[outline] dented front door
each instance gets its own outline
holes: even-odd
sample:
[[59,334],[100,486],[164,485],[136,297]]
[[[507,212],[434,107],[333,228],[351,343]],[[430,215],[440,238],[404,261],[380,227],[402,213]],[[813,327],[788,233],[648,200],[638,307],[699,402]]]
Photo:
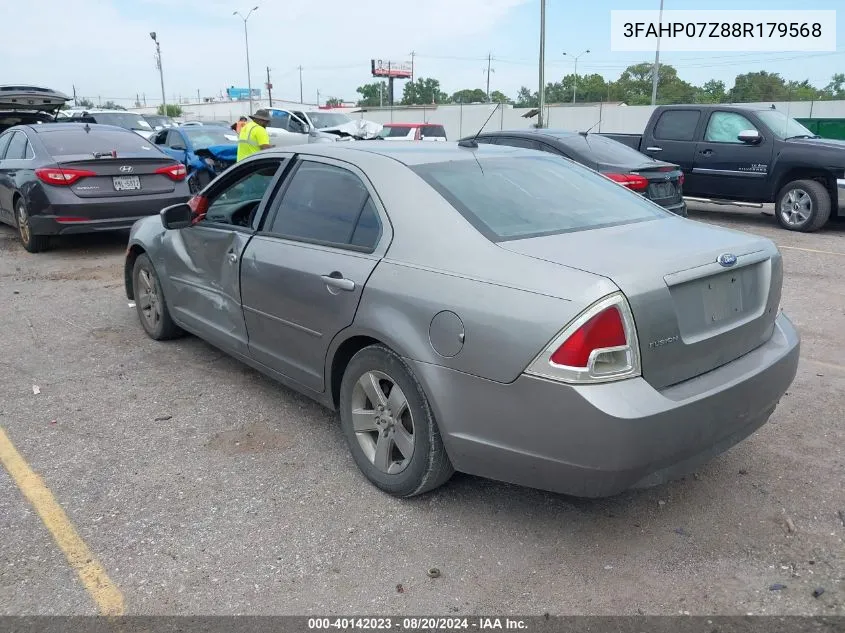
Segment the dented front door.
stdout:
[[199,224],[186,229],[165,232],[163,251],[171,290],[167,299],[172,314],[178,322],[210,343],[247,355],[247,337],[240,300],[239,272],[241,255],[251,237],[251,231],[239,228],[221,228]]

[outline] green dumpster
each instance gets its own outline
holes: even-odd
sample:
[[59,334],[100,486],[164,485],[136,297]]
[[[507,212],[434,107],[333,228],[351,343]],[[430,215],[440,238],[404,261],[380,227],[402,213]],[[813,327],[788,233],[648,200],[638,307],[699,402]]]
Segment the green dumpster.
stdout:
[[796,121],[802,124],[815,134],[824,138],[845,140],[845,118],[796,118]]

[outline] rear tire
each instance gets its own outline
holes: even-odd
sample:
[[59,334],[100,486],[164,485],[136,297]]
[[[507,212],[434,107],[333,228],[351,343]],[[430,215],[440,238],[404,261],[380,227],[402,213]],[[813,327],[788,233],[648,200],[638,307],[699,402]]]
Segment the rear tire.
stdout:
[[803,232],[813,232],[818,230],[826,224],[831,214],[831,198],[829,192],[822,183],[812,180],[797,180],[788,183],[780,190],[775,202],[775,214],[780,226],[788,230]]
[[16,223],[21,241],[24,247],[28,252],[33,253],[43,252],[48,249],[50,242],[49,236],[43,235],[33,235],[29,220],[29,215],[23,198],[19,198],[15,204],[15,213]]
[[339,405],[341,424],[354,460],[364,475],[378,488],[402,499],[418,495],[443,485],[455,472],[445,450],[439,430],[425,393],[409,367],[396,353],[381,345],[373,345],[360,350],[349,362],[342,379]]
[[142,326],[146,332],[152,339],[161,341],[176,338],[184,334],[183,330],[174,323],[169,313],[169,309],[164,297],[159,278],[149,257],[145,254],[140,254],[136,259],[133,269],[133,286],[136,309]]

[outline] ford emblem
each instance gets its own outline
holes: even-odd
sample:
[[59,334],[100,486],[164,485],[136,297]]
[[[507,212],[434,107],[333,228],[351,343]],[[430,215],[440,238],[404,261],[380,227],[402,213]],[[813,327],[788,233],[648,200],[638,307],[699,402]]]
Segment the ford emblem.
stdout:
[[737,261],[737,256],[733,254],[729,253],[722,253],[717,259],[718,264],[724,267],[731,267],[735,265]]

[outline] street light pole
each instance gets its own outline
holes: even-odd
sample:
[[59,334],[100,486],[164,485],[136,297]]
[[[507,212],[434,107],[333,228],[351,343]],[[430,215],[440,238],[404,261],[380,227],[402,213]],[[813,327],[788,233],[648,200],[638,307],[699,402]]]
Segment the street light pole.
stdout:
[[539,100],[539,110],[537,127],[541,129],[544,127],[544,108],[545,104],[544,79],[545,49],[545,10],[546,0],[540,0],[541,11],[540,16],[540,41],[539,64],[539,90],[538,94]]
[[[573,94],[572,103],[575,103],[576,99],[577,83],[578,76],[577,75],[577,67],[578,59],[585,54],[590,53],[589,48],[581,53],[576,56],[575,55],[574,73],[573,90]],[[567,54],[565,51],[563,54],[565,57]]]
[[[658,35],[654,66],[652,72],[652,89],[651,104],[652,106],[656,105],[659,71],[660,36],[658,32]],[[660,4],[659,23],[662,24],[663,0],[660,0]]]
[[245,45],[248,81],[249,101],[249,114],[253,115],[253,96],[251,88],[251,78],[249,52],[247,22],[252,13],[260,7],[254,6],[248,13],[245,18],[239,11],[234,11],[233,15],[236,15],[242,19],[244,23]]
[[163,77],[163,71],[160,47],[156,32],[150,32],[150,36],[156,46],[157,66],[160,74],[160,78],[162,99],[162,115],[167,116],[166,102],[166,98]]

